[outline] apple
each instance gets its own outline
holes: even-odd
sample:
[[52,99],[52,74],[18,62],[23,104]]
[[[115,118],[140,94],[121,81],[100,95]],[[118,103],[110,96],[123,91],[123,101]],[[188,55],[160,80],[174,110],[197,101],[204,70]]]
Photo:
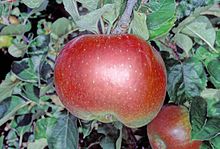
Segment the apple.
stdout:
[[12,46],[12,41],[13,37],[4,35],[3,35],[1,36],[0,37],[0,48],[9,47],[11,44]]
[[12,15],[11,16],[10,15],[8,19],[11,25],[12,24],[18,25],[20,23],[17,17]]
[[152,148],[155,149],[199,149],[202,143],[202,141],[193,141],[190,139],[191,133],[191,127],[189,119],[189,113],[186,107],[182,106],[171,105],[168,105],[164,106],[154,120],[148,124],[147,129],[148,137]]
[[105,123],[116,121],[118,120],[128,127],[135,128],[143,126],[150,122],[157,114],[163,105],[166,91],[166,72],[164,63],[159,53],[142,39],[134,35],[128,34],[121,35],[83,35],[76,38],[67,43],[60,53],[55,62],[54,79],[56,92],[64,106],[74,115],[79,118],[86,120],[91,120],[95,119]]

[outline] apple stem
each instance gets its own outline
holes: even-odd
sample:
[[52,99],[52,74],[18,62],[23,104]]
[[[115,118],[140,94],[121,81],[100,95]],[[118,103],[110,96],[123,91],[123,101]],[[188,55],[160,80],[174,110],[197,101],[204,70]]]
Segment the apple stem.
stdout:
[[133,9],[135,5],[137,2],[137,0],[127,0],[127,4],[124,12],[119,20],[117,25],[115,29],[112,32],[112,34],[121,34],[126,33],[127,29],[128,30],[131,19],[131,15],[133,11]]

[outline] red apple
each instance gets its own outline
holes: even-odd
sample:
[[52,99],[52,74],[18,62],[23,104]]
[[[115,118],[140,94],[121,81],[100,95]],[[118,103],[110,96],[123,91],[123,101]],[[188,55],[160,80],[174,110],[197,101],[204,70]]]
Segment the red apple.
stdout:
[[156,51],[142,39],[134,35],[125,34],[123,35],[85,35],[78,37],[71,41],[63,48],[56,61],[55,68],[55,85],[58,96],[64,105],[71,113],[79,118],[86,120],[90,120],[95,119],[104,122],[110,122],[118,120],[129,127],[139,127],[147,124],[155,117],[163,105],[166,89],[166,73],[163,60],[157,51]]
[[181,106],[171,105],[166,105],[168,106],[164,106],[156,117],[147,127],[147,131],[150,143],[152,148],[155,149],[199,149],[202,143],[202,141],[193,141],[190,139],[191,133],[191,127],[189,119],[189,113],[187,109],[185,107]]

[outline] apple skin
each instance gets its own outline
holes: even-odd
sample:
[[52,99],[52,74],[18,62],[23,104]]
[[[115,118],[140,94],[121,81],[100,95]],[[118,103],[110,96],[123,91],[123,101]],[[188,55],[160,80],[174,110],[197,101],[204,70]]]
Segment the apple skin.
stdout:
[[11,16],[10,15],[8,19],[10,23],[11,24],[15,24],[16,25],[20,24],[20,23],[17,17],[12,15]]
[[10,36],[6,36],[2,35],[4,36],[0,36],[0,48],[9,47],[11,44],[12,46],[12,42],[13,38]]
[[144,40],[134,35],[125,34],[123,35],[82,35],[70,41],[62,50],[56,60],[54,74],[56,79],[54,79],[56,91],[63,105],[74,115],[79,118],[86,120],[91,120],[95,119],[104,122],[112,122],[118,120],[128,127],[135,128],[143,126],[150,122],[157,114],[163,105],[166,91],[166,72],[164,63],[158,52],[150,47]]
[[183,106],[169,105],[165,105],[167,106],[164,106],[156,117],[152,122],[148,124],[147,129],[148,137],[152,148],[155,149],[199,149],[202,143],[202,141],[192,141],[190,140],[191,132],[191,127],[189,119],[189,113],[187,109]]

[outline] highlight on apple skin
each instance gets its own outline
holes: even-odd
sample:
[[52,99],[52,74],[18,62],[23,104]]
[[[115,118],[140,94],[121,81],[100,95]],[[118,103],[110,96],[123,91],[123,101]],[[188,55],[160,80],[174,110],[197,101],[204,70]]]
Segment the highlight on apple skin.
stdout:
[[166,92],[166,71],[164,63],[158,52],[154,49],[145,41],[139,37],[129,34],[123,34],[121,35],[82,35],[72,40],[63,48],[58,57],[55,64],[55,81],[54,79],[56,91],[62,103],[72,114],[81,119],[88,120],[96,119],[102,122],[112,122],[118,120],[128,127],[135,128],[143,126],[149,123],[159,112],[163,104]]

